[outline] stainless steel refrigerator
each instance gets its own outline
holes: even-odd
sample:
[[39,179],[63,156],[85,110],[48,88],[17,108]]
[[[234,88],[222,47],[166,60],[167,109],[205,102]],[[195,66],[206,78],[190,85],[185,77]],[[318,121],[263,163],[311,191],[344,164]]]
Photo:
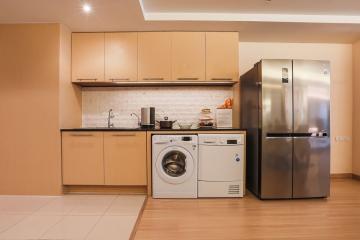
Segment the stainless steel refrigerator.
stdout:
[[292,60],[262,60],[241,77],[241,127],[247,130],[247,167],[246,172],[247,188],[261,199],[316,198],[329,196],[330,182],[330,63],[326,61]]

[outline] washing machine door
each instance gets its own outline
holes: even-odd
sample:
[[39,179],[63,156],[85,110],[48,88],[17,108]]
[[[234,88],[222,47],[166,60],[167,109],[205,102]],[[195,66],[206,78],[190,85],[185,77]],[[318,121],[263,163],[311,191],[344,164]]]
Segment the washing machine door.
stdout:
[[174,147],[169,147],[163,150],[158,156],[156,162],[156,170],[159,176],[165,181],[172,184],[180,184],[186,181],[191,177],[194,172],[196,166],[193,158],[191,154],[185,149],[181,147],[177,147],[173,146]]

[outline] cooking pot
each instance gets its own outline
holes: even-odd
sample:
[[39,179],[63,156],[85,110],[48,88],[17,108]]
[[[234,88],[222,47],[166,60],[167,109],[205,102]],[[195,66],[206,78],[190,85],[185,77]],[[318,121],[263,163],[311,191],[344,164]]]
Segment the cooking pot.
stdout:
[[177,122],[175,121],[177,120],[173,121],[168,120],[168,117],[164,117],[164,120],[158,121],[157,121],[160,125],[160,129],[172,129],[173,123]]

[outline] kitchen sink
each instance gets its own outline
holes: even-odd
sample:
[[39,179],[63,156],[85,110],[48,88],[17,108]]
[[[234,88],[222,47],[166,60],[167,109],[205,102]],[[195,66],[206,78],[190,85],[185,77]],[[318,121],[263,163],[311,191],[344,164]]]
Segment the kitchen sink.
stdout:
[[80,130],[115,130],[113,131],[120,130],[141,130],[141,128],[137,127],[138,128],[124,127],[110,127],[112,128],[104,127],[86,127],[82,128],[77,128]]

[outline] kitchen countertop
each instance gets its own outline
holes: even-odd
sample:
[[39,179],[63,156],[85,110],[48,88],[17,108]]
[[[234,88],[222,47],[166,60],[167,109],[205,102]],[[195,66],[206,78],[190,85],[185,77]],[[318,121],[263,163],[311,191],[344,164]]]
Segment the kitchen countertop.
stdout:
[[175,131],[173,132],[179,131],[183,131],[181,132],[188,131],[235,131],[246,131],[245,129],[237,128],[207,128],[187,129],[157,129],[149,128],[151,129],[145,128],[98,128],[88,128],[84,127],[86,128],[65,128],[60,130],[63,131]]

